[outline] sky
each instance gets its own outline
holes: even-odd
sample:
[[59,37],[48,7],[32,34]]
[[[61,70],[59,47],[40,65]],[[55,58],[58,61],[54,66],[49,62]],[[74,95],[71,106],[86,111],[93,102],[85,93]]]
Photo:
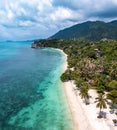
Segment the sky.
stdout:
[[98,20],[108,22],[113,20],[117,20],[117,0],[0,0],[0,41],[3,40],[27,40],[36,39],[47,38],[51,36],[60,30],[65,29],[63,28],[69,27],[75,24],[80,23],[87,21],[94,21]]

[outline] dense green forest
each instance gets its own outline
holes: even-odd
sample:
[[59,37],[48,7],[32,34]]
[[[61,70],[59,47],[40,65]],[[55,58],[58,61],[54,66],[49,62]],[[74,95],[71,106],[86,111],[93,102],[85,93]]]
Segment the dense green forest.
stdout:
[[[102,98],[103,98],[104,94],[107,93],[106,97],[112,101],[112,106],[113,108],[114,104],[117,104],[117,41],[115,40],[110,40],[94,42],[89,42],[78,40],[72,40],[54,39],[49,39],[45,40],[35,41],[36,44],[37,42],[37,46],[38,48],[38,43],[42,45],[44,46],[42,47],[48,47],[57,48],[61,49],[67,54],[68,68],[61,76],[61,80],[64,82],[71,80],[74,80],[77,87],[80,91],[81,96],[84,98],[89,98],[88,91],[90,89],[96,89],[99,94],[99,99]],[[103,101],[104,102],[105,98]]]
[[51,38],[64,39],[80,39],[82,40],[97,41],[105,38],[110,39],[117,39],[117,21],[114,21],[106,23],[101,21],[93,21],[95,22],[87,21],[89,22],[80,23],[82,24],[77,24],[71,27],[61,30],[52,36],[51,37]]

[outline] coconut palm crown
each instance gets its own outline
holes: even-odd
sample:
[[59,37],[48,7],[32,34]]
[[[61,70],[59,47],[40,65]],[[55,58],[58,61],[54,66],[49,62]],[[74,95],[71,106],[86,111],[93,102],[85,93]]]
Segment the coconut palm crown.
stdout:
[[100,108],[99,116],[101,116],[101,110],[105,108],[107,108],[106,103],[106,99],[104,94],[100,93],[99,94],[97,98],[94,98],[96,99],[95,102],[96,104],[97,102],[96,107],[99,108]]

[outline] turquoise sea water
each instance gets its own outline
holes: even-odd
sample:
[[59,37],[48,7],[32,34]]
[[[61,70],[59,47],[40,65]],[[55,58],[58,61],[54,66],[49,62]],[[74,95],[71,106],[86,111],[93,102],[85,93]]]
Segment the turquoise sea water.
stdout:
[[31,42],[0,42],[0,130],[72,130],[73,126],[72,125],[72,121],[69,108],[64,92],[62,83],[59,78],[63,71],[62,67],[65,61],[65,57],[58,51],[53,49],[34,49],[30,48]]

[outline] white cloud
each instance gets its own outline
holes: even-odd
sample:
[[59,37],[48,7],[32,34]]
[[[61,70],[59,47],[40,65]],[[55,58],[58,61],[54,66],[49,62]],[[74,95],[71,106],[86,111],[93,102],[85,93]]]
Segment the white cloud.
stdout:
[[29,38],[31,39],[51,36],[53,34],[61,29],[83,21],[90,20],[103,20],[116,19],[117,17],[117,0],[100,0],[102,1],[96,0],[46,0],[6,0],[2,1],[2,0],[0,2],[0,29],[2,32],[0,38],[1,39],[14,39],[14,35],[19,41],[20,38],[24,39]]
[[19,25],[22,26],[28,27],[34,25],[31,21],[19,21]]
[[113,0],[113,3],[117,5],[117,0]]
[[72,17],[72,13],[71,10],[70,10],[66,8],[61,7],[57,8],[52,14],[50,14],[51,19],[54,21],[62,20],[67,19]]

